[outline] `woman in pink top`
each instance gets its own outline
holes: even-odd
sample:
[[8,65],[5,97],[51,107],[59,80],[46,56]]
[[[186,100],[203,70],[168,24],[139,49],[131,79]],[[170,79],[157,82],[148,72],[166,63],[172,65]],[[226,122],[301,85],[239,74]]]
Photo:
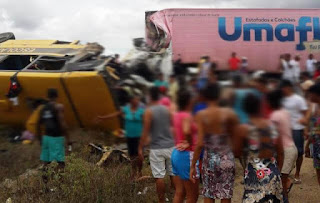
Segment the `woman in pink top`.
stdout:
[[[193,151],[196,144],[196,136],[197,130],[191,114],[191,94],[186,91],[178,93],[178,101],[179,112],[174,113],[173,120],[173,125],[175,137],[175,148],[172,154],[171,158],[175,184],[176,188],[175,194],[173,202],[178,203],[183,202],[186,195],[187,199],[187,203],[192,202],[197,202],[199,187],[199,179],[194,183],[189,180],[190,174],[190,167],[193,156]],[[199,175],[199,169],[197,175]]]
[[281,170],[281,174],[283,189],[285,198],[288,198],[288,193],[291,189],[292,185],[293,185],[288,177],[295,165],[298,156],[298,152],[293,140],[290,121],[290,113],[286,111],[286,110],[282,108],[282,98],[283,98],[281,90],[276,90],[271,92],[267,96],[268,102],[270,107],[272,108],[273,112],[270,117],[270,119],[276,127],[279,134],[282,139],[283,146],[284,150],[284,161],[283,166]]

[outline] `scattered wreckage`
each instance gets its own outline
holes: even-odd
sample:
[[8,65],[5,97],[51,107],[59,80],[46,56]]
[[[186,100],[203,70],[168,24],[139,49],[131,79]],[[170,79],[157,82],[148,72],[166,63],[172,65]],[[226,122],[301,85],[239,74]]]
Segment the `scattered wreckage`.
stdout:
[[121,162],[125,161],[126,162],[130,162],[130,158],[127,155],[127,151],[126,147],[120,146],[122,145],[112,147],[110,146],[103,146],[96,144],[90,143],[89,145],[92,149],[92,151],[95,151],[99,153],[102,153],[102,156],[98,163],[95,165],[100,166],[101,166],[107,161],[112,159],[116,159]]

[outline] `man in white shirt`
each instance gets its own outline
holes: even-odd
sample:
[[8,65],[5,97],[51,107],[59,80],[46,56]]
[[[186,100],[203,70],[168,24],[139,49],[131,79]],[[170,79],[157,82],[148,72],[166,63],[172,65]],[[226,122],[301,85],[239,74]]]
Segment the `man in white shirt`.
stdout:
[[291,81],[292,82],[293,82],[295,86],[299,81],[300,79],[300,74],[301,70],[300,65],[300,56],[296,55],[294,59],[289,62],[290,67],[291,66],[293,74],[292,77],[293,77]]
[[291,63],[290,65],[291,59],[291,55],[289,54],[285,54],[283,59],[281,59],[281,63],[283,71],[282,79],[288,80],[292,82],[294,82],[294,68],[293,70]]
[[306,115],[308,108],[307,104],[304,98],[294,93],[293,86],[293,84],[288,80],[283,80],[280,86],[282,91],[284,95],[283,103],[282,104],[285,109],[290,113],[291,122],[292,134],[294,141],[295,144],[298,150],[298,158],[296,162],[296,166],[295,183],[301,183],[300,175],[300,171],[302,164],[303,160],[304,148],[304,130],[305,126],[307,123],[306,119]]
[[318,60],[314,59],[314,55],[312,54],[310,54],[306,62],[306,69],[310,76],[313,77],[315,70],[315,64],[318,62],[316,61]]

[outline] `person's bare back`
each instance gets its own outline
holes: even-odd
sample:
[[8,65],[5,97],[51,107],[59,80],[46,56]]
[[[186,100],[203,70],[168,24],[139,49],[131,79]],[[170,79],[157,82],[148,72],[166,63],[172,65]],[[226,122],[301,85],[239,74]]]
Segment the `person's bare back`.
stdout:
[[200,112],[199,111],[199,116],[203,123],[203,127],[205,134],[213,134],[217,135],[222,134],[226,134],[231,135],[232,133],[232,128],[238,123],[238,119],[236,115],[232,110],[228,108],[214,107],[209,107],[209,108]]

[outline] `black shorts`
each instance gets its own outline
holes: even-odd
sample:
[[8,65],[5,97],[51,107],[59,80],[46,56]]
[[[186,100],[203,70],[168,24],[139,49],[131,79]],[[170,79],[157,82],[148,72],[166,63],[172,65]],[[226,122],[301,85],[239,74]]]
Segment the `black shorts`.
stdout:
[[140,141],[140,137],[135,137],[137,138],[127,138],[127,141],[128,153],[130,157],[134,156],[138,156],[138,149]]

